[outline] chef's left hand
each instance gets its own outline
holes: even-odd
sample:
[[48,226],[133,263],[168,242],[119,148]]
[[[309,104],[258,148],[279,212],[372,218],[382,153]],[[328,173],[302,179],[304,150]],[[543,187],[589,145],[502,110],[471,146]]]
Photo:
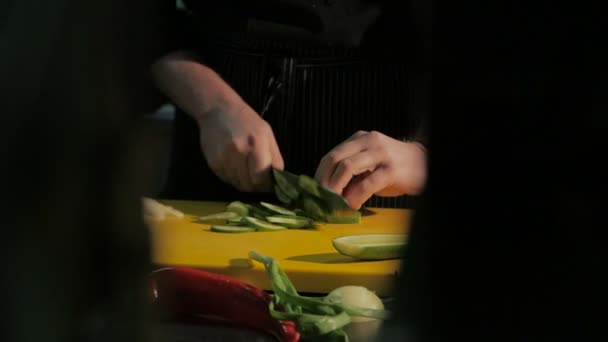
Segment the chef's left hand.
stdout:
[[394,196],[419,194],[423,190],[426,179],[427,162],[425,148],[417,142],[405,142],[394,139],[378,132],[359,131],[332,150],[322,158],[315,175],[316,179],[323,185],[345,197],[353,208],[358,209],[373,195],[389,197]]

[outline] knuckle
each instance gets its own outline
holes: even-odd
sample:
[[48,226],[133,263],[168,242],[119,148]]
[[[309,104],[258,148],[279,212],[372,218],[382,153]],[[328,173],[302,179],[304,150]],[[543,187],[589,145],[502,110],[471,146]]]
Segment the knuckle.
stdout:
[[346,173],[350,173],[353,171],[354,165],[352,160],[350,159],[345,159],[340,162],[340,166],[342,170]]
[[239,154],[244,154],[247,152],[249,145],[249,137],[238,137],[231,140],[229,148],[231,152],[235,152]]
[[261,120],[259,124],[255,125],[252,130],[253,133],[251,135],[255,137],[266,136],[272,134],[272,129],[270,125],[267,121],[263,120]]
[[323,156],[323,158],[321,158],[321,163],[325,164],[329,164],[331,165],[335,164],[336,160],[336,157],[334,153],[331,152]]
[[372,131],[368,133],[368,139],[370,139],[370,141],[375,142],[379,141],[383,136],[380,132],[376,131]]
[[261,130],[266,133],[271,133],[273,131],[271,126],[267,121],[263,120],[261,126]]
[[324,158],[327,162],[333,165],[339,162],[339,160],[337,154],[334,152],[329,152]]

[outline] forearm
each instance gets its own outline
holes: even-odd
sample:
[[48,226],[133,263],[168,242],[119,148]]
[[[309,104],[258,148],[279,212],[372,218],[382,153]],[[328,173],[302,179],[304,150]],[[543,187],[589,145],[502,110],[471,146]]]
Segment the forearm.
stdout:
[[201,121],[207,113],[228,108],[232,106],[238,106],[243,104],[242,98],[214,71],[196,60],[195,55],[187,51],[175,51],[161,58],[153,65],[152,72],[155,82],[162,92],[171,99],[174,103],[197,121]]

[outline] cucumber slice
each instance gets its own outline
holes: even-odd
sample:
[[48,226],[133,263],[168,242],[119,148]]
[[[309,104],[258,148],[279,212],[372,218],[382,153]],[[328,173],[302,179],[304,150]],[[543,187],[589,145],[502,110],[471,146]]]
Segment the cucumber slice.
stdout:
[[330,223],[339,224],[357,224],[361,222],[361,213],[357,211],[352,215],[346,216],[326,215],[325,218],[326,222]]
[[273,215],[273,212],[270,211],[265,209],[266,208],[261,208],[257,206],[249,204],[247,204],[247,206],[249,210],[249,215],[245,215],[247,216],[251,216],[263,219],[267,216]]
[[273,231],[286,230],[287,228],[263,220],[248,216],[244,218],[244,220],[259,231]]
[[237,233],[252,232],[256,230],[255,228],[246,226],[242,226],[222,225],[212,225],[210,228],[211,231],[225,233]]
[[299,190],[287,180],[286,176],[278,170],[273,168],[273,173],[276,184],[283,192],[286,196],[293,200],[297,199],[299,196]]
[[306,175],[303,174],[298,177],[298,183],[300,187],[308,193],[316,197],[320,198],[322,196],[321,195],[318,182],[312,178]]
[[269,222],[279,224],[285,227],[290,228],[306,228],[312,226],[312,222],[308,218],[295,216],[269,216],[265,218]]
[[302,205],[304,209],[309,215],[318,220],[325,221],[325,217],[326,213],[322,208],[320,203],[314,198],[310,196],[305,196],[302,201]]
[[226,210],[228,212],[233,212],[237,214],[242,217],[248,216],[249,214],[249,206],[246,204],[242,202],[238,201],[234,201],[227,205]]
[[222,213],[218,213],[199,217],[199,221],[204,222],[206,222],[216,220],[225,220],[234,219],[240,216],[237,213],[233,212],[220,212]]
[[296,214],[292,211],[283,207],[276,205],[264,202],[260,202],[261,205],[273,212],[282,215],[292,216],[296,216]]
[[[314,219],[308,212],[300,208],[297,208],[292,211],[297,214],[296,215],[296,216],[305,217],[305,218]],[[300,203],[301,205],[301,202]]]
[[274,186],[274,192],[276,196],[279,200],[280,201],[285,204],[289,204],[292,200],[276,183]]
[[357,259],[368,260],[380,260],[401,258],[404,247],[407,241],[407,234],[363,234],[361,235],[352,235],[339,237],[332,240],[333,247],[340,253]]
[[244,222],[243,218],[239,216],[233,219],[227,219],[226,221],[226,225],[237,226],[241,226],[246,225],[246,222]]

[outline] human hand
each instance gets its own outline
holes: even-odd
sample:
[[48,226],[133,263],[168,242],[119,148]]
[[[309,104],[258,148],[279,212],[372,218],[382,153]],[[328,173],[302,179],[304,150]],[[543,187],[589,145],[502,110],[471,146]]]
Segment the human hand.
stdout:
[[378,132],[359,131],[332,150],[322,158],[315,175],[316,179],[323,185],[345,197],[353,208],[358,209],[373,195],[390,197],[408,194],[412,195],[419,194],[423,189],[426,179],[426,153],[424,147],[416,142],[405,142],[394,139]]
[[272,130],[269,124],[264,120],[248,105],[243,101],[239,99],[237,103],[224,106],[220,109],[211,111],[198,120],[200,133],[200,140],[202,151],[212,171],[222,180],[232,185],[241,191],[254,191],[263,192],[272,190],[271,168],[284,169],[284,163]]

